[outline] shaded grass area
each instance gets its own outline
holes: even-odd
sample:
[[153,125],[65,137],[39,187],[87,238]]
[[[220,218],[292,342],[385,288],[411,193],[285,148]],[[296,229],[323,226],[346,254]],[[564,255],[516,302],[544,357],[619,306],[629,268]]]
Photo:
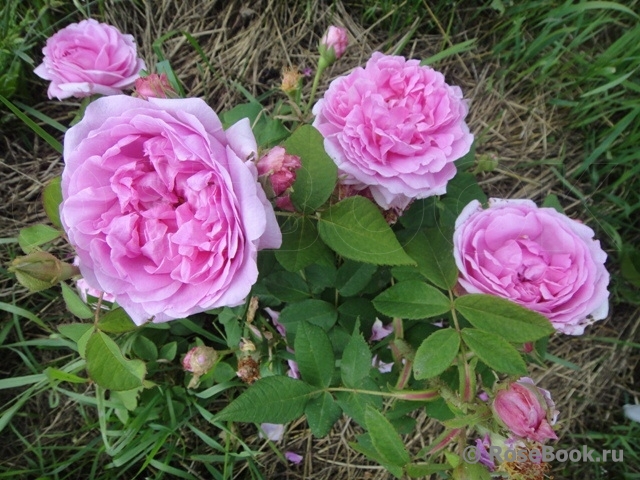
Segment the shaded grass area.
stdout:
[[[346,26],[353,41],[344,58],[328,72],[321,88],[326,88],[331,78],[364,63],[375,49],[424,59],[446,49],[453,53],[434,64],[454,84],[460,85],[470,102],[469,125],[476,136],[479,159],[497,161],[497,168],[479,173],[485,192],[500,197],[541,199],[554,192],[569,215],[580,218],[597,230],[612,257],[608,268],[617,273],[621,248],[638,243],[637,127],[639,46],[634,1],[622,8],[576,8],[573,3],[538,1],[493,3],[480,8],[461,2],[339,2],[265,0],[248,6],[241,2],[165,2],[104,2],[93,4],[89,12],[135,35],[148,65],[166,57],[190,94],[203,97],[219,112],[247,99],[234,82],[242,83],[252,95],[275,102],[282,67],[314,67],[317,42],[329,23]],[[254,426],[217,425],[211,418],[225,400],[213,398],[202,411],[178,389],[155,389],[144,404],[152,407],[131,412],[136,422],[125,429],[108,403],[97,405],[100,394],[92,385],[54,382],[47,378],[0,391],[3,414],[25,399],[2,433],[0,478],[11,476],[63,478],[131,478],[137,473],[150,478],[390,478],[385,471],[354,452],[348,444],[361,430],[349,420],[342,420],[326,439],[314,439],[302,421],[291,425],[278,449],[258,437]],[[638,478],[640,467],[634,452],[640,451],[637,426],[624,420],[619,406],[638,400],[637,381],[639,312],[632,305],[615,305],[609,319],[592,327],[582,338],[553,337],[550,352],[560,359],[532,372],[552,392],[561,412],[561,445],[625,449],[625,464],[557,464],[555,478]],[[3,203],[8,206],[1,219],[4,237],[14,237],[19,228],[45,220],[38,200],[43,184],[62,170],[61,158],[29,131],[14,121],[3,124]],[[5,360],[0,368],[2,379],[40,375],[49,367],[83,376],[82,367],[59,355],[66,347],[35,324],[3,310],[0,344]],[[40,316],[53,331],[59,322],[71,322],[53,292],[29,296],[3,269],[18,247],[8,242],[2,245],[1,301],[16,305]],[[74,103],[43,102],[44,83],[31,77],[26,82],[37,109],[68,125]],[[415,452],[428,445],[439,432],[436,423],[423,412],[417,417],[417,430],[404,440]],[[279,449],[296,451],[306,456],[301,466],[288,465]],[[616,284],[616,300],[635,301],[630,285]],[[256,461],[246,462],[249,454],[261,451]]]

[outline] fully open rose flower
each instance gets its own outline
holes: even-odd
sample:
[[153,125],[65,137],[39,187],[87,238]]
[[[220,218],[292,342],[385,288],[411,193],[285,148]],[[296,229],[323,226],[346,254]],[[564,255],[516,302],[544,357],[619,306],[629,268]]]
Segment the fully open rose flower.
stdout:
[[257,170],[250,158],[255,157],[257,146],[248,120],[244,119],[224,131],[216,114],[200,99],[142,99],[125,96],[111,96],[99,99],[87,107],[83,120],[66,132],[64,146],[65,167],[62,177],[61,221],[79,258],[79,268],[90,287],[112,294],[138,325],[150,319],[159,322],[183,317],[219,306],[234,306],[243,302],[257,278],[257,250],[280,247],[281,237],[273,210],[257,180]]
[[460,272],[459,283],[466,292],[491,294],[506,298],[546,316],[557,330],[567,334],[580,335],[588,324],[606,317],[608,312],[608,291],[609,275],[604,265],[607,256],[594,236],[592,229],[550,208],[538,208],[531,200],[511,200],[491,199],[485,211],[476,199],[465,207],[457,219],[453,238],[455,261]]
[[144,61],[137,56],[137,49],[133,36],[122,34],[117,28],[91,19],[69,25],[49,38],[43,50],[44,58],[42,64],[35,69],[35,73],[42,78],[51,81],[48,90],[49,98],[87,97],[94,94],[111,95],[122,93],[122,90],[132,86],[138,77],[141,70],[146,68]]
[[332,81],[323,98],[312,108],[316,117],[313,124],[325,138],[324,145],[328,154],[336,163],[342,176],[341,183],[355,186],[359,191],[369,187],[376,202],[384,209],[403,209],[413,200],[446,193],[446,183],[457,173],[453,162],[468,153],[474,138],[464,120],[468,110],[460,88],[448,85],[441,73],[420,64],[419,60],[407,60],[400,56],[389,56],[375,52],[364,68],[358,68],[349,74]]
[[536,386],[531,378],[523,377],[511,384],[505,389],[501,390],[497,393],[493,403],[493,410],[498,419],[517,437],[542,443],[550,439],[556,440],[557,436],[551,427],[555,424],[559,412],[555,409],[555,405],[549,392]]

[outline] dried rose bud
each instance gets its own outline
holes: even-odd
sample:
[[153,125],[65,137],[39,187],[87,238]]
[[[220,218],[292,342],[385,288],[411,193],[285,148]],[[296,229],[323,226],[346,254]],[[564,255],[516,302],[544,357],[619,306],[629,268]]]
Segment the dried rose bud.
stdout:
[[14,273],[17,279],[20,283],[31,291],[39,291],[44,290],[60,282],[80,274],[79,269],[75,266],[61,261],[51,254],[43,251],[35,251],[25,256],[21,256],[14,259],[9,266],[8,271]]
[[149,98],[176,98],[178,97],[177,93],[172,86],[169,81],[166,74],[154,74],[156,73],[136,79],[135,84],[135,95],[146,100]]
[[261,378],[259,364],[252,356],[245,356],[238,359],[238,364],[237,375],[243,382],[249,384],[253,384],[257,380]]
[[182,363],[185,370],[191,372],[196,376],[201,376],[207,373],[215,364],[218,357],[217,353],[213,348],[205,346],[198,346],[191,349],[184,358]]
[[297,68],[284,68],[282,74],[282,82],[280,87],[282,91],[288,94],[295,92],[300,89],[300,81],[302,77]]

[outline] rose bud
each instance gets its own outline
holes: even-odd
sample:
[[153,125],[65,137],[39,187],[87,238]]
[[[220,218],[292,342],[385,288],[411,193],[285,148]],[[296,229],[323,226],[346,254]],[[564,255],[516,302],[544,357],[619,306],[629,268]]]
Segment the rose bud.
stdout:
[[135,84],[135,95],[146,100],[149,98],[177,98],[178,96],[176,92],[170,83],[166,74],[150,74],[147,76],[136,79]]
[[278,196],[282,195],[296,180],[296,171],[301,165],[299,156],[287,154],[283,147],[277,146],[272,148],[269,152],[258,160],[257,165],[259,176],[268,176],[275,195]]
[[213,348],[205,346],[198,346],[191,349],[184,358],[182,363],[185,370],[193,373],[194,375],[201,376],[207,373],[214,365],[218,357],[217,353]]
[[61,261],[51,254],[43,251],[37,251],[24,256],[18,257],[13,260],[9,266],[8,271],[15,274],[17,279],[20,283],[31,291],[40,291],[49,288],[57,283],[68,279],[80,273],[79,269],[75,266]]
[[348,45],[348,36],[347,31],[345,28],[334,26],[330,26],[320,41],[319,49],[322,57],[330,64],[343,55]]
[[551,426],[555,424],[558,413],[549,391],[536,387],[532,379],[527,377],[523,377],[511,384],[505,389],[501,390],[496,394],[493,404],[494,415],[517,437],[543,443],[548,439],[556,440],[557,436]]

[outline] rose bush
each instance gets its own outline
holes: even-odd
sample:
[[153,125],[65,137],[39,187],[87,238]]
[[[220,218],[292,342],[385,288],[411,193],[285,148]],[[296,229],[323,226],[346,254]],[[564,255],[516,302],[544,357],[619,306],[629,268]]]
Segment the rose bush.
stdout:
[[34,71],[40,77],[51,82],[48,89],[49,98],[87,97],[94,94],[111,95],[122,93],[122,90],[132,86],[142,70],[146,68],[144,60],[137,57],[137,49],[133,36],[121,33],[116,27],[88,19],[75,24],[69,25],[49,38],[43,50],[44,60]]
[[281,236],[273,210],[257,180],[257,169],[250,159],[256,155],[257,147],[248,119],[243,119],[224,131],[216,113],[200,99],[142,99],[125,96],[111,96],[99,99],[88,106],[83,120],[66,133],[64,145],[65,168],[62,177],[61,221],[79,258],[79,268],[90,286],[111,294],[138,325],[150,320],[158,322],[179,318],[219,306],[234,306],[243,302],[258,275],[256,261],[258,249],[280,247]]
[[327,152],[337,165],[343,177],[341,182],[361,190],[369,187],[376,202],[384,209],[404,209],[412,200],[446,193],[446,183],[456,174],[455,161],[469,152],[474,138],[464,120],[468,110],[460,88],[447,85],[442,74],[428,67],[420,66],[419,60],[406,60],[400,56],[389,56],[375,52],[365,66],[333,81],[324,95],[314,106],[313,112],[316,116],[313,124],[325,138],[324,145]]
[[503,297],[546,316],[557,330],[566,334],[581,335],[586,326],[607,316],[609,275],[604,265],[607,257],[590,228],[550,208],[538,208],[531,200],[513,200],[489,199],[489,209],[483,210],[479,201],[475,200],[465,207],[457,219],[453,238],[455,262],[460,272],[459,283],[467,293],[486,293]]

